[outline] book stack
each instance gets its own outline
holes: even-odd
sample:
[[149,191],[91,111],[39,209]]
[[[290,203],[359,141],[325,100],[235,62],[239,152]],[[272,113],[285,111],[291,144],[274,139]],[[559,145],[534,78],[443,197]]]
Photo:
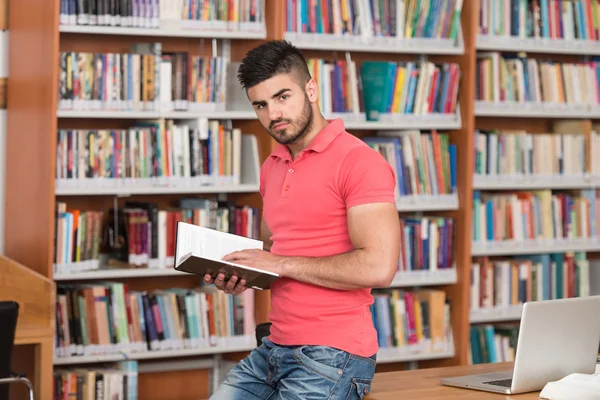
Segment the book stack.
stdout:
[[454,243],[455,239],[454,234],[454,220],[450,218],[434,217],[415,217],[409,218],[403,217],[400,219],[401,233],[401,251],[398,270],[400,272],[417,271],[435,271],[448,269],[454,267]]
[[88,188],[96,186],[130,187],[134,185],[188,186],[195,185],[235,185],[240,184],[242,156],[242,130],[216,120],[200,117],[193,120],[179,121],[160,119],[135,122],[129,129],[59,129],[57,137],[57,161],[56,178],[58,187],[72,188],[77,187]]
[[483,311],[496,308],[505,309],[528,302],[588,296],[590,292],[590,264],[584,252],[574,253],[555,253],[535,255],[529,255],[491,259],[487,257],[478,257],[474,258],[471,271],[471,280],[470,303],[472,311]]
[[559,39],[570,40],[598,40],[600,36],[600,2],[596,0],[577,0],[560,2],[548,0],[506,1],[499,2],[492,0],[481,0],[479,26],[479,33],[483,35],[504,36],[512,36],[522,38],[542,38],[555,40]]
[[[253,293],[249,290],[238,296],[229,295],[211,286],[188,289],[176,287],[162,290],[135,290],[128,284],[107,281],[83,285],[59,285],[57,289],[55,355],[57,359],[89,356],[128,355],[129,359],[143,358],[152,352],[164,352],[180,350],[208,350],[252,343],[255,326],[253,314],[254,300]],[[169,353],[158,353],[165,357]]]
[[513,362],[515,359],[519,329],[519,325],[514,323],[507,323],[494,325],[488,324],[472,325],[470,329],[469,365],[501,362]]
[[564,62],[545,60],[529,57],[521,53],[514,55],[509,55],[496,52],[479,52],[477,56],[476,81],[476,100],[487,102],[501,103],[546,104],[568,107],[578,107],[584,110],[594,109],[600,105],[600,94],[598,76],[600,72],[600,64],[594,61],[584,62],[579,61],[571,62]]
[[590,144],[583,133],[531,133],[524,130],[480,130],[475,130],[474,149],[474,172],[478,178],[510,178],[523,179],[539,177],[547,177],[583,178],[587,172],[588,158],[586,149]]
[[429,132],[423,132],[416,130],[408,131],[380,131],[377,136],[364,137],[363,141],[382,154],[392,167],[397,178],[396,193],[397,198],[409,196],[435,196],[453,194],[456,189],[456,146],[450,143],[448,134],[433,130]]
[[72,25],[159,29],[168,26],[191,28],[243,30],[250,24],[264,23],[264,0],[214,0],[208,1],[182,0],[120,0],[116,1],[98,0],[65,0],[60,2],[60,25]]
[[452,335],[449,317],[450,313],[450,307],[444,291],[432,289],[428,290],[408,290],[395,289],[391,290],[379,290],[374,293],[375,303],[370,307],[377,331],[378,343],[382,350],[393,348],[402,350],[408,354],[413,353],[433,353],[448,352],[452,347]]
[[54,270],[56,274],[74,274],[86,271],[115,268],[133,268],[172,269],[174,264],[176,226],[179,221],[250,238],[259,238],[259,222],[258,209],[250,206],[238,206],[231,202],[224,202],[208,198],[182,198],[177,206],[160,207],[155,203],[130,200],[124,202],[120,208],[110,208],[105,214],[109,217],[106,221],[102,218],[103,212],[84,211],[74,208],[68,208],[65,202],[58,203],[57,226],[58,227]]
[[55,370],[54,377],[54,393],[53,400],[60,400],[72,397],[84,399],[109,400],[114,399],[137,400],[138,396],[138,361],[121,361],[94,368],[81,368],[73,369],[59,368]]
[[322,34],[327,35],[359,35],[363,37],[420,38],[456,38],[459,29],[462,0],[442,0],[422,3],[418,0],[384,0],[380,1],[360,0],[321,0],[316,6],[308,0],[287,1],[286,32]]
[[598,224],[597,199],[595,190],[565,191],[538,190],[528,191],[504,192],[500,194],[474,191],[473,210],[473,242],[497,242],[508,241],[514,244],[543,241],[558,242],[566,240],[587,239],[597,238],[598,232]]
[[59,88],[58,101],[60,110],[129,111],[225,111],[227,63],[222,57],[208,57],[191,55],[181,52],[163,52],[161,42],[154,43],[136,43],[131,46],[131,52],[61,52],[59,59]]

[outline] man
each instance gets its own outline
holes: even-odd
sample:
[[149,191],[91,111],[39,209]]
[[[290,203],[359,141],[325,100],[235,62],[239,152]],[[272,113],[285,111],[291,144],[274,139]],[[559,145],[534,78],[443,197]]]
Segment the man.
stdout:
[[[376,365],[377,337],[369,307],[373,302],[371,288],[389,286],[397,269],[400,243],[400,225],[394,199],[395,177],[392,168],[380,154],[346,131],[341,120],[327,121],[318,108],[318,86],[311,77],[305,59],[297,49],[285,41],[270,41],[250,51],[243,60],[238,72],[238,77],[263,126],[279,144],[260,168],[260,190],[263,200],[262,236],[268,251],[248,250],[231,253],[223,259],[275,272],[282,276],[271,286],[270,336],[244,360],[234,367],[212,398],[234,400],[274,399],[361,398],[369,391]],[[219,275],[214,284],[226,293],[239,294],[245,290],[243,281],[231,278],[226,284]],[[207,275],[205,282],[210,285],[212,281]]]

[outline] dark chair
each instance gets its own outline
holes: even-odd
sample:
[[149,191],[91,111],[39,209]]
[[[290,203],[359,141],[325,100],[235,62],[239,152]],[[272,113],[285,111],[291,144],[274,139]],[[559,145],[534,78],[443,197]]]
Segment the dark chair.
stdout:
[[269,336],[270,332],[271,323],[269,322],[267,323],[262,323],[257,325],[255,331],[256,339],[257,343],[257,347],[261,345],[262,343],[262,339],[265,337]]
[[34,400],[33,392],[33,388],[31,383],[24,375],[15,373],[11,371],[11,365],[19,308],[18,302],[10,301],[1,301],[0,304],[0,400],[8,400],[9,388],[9,384],[15,382],[20,382],[26,384],[29,389],[29,396],[30,400]]

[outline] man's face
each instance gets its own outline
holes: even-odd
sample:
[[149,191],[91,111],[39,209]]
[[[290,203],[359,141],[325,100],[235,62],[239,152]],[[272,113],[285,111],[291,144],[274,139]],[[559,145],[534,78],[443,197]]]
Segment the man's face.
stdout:
[[291,144],[303,137],[310,128],[313,116],[310,100],[304,87],[299,86],[293,76],[288,74],[279,74],[248,89],[247,94],[261,123],[273,138],[280,144]]

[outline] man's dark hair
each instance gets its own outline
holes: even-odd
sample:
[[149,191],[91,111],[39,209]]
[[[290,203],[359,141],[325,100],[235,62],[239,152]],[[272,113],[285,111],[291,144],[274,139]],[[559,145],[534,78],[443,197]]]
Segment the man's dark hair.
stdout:
[[242,61],[238,71],[238,79],[243,88],[248,89],[276,75],[283,73],[294,74],[300,86],[303,86],[310,78],[310,73],[305,59],[301,52],[294,46],[290,43],[284,40],[274,40],[263,43],[248,52]]

